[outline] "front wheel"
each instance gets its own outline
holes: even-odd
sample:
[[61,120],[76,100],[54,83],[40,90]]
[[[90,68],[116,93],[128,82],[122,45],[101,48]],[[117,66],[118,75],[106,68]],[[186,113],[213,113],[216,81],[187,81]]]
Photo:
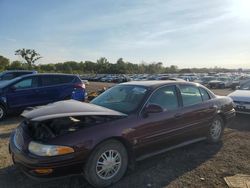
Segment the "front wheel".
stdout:
[[223,119],[219,116],[216,116],[212,122],[211,126],[209,127],[208,136],[208,142],[212,143],[216,143],[219,142],[222,136],[224,128],[224,123]]
[[114,140],[109,140],[104,142],[98,146],[97,147],[89,157],[89,158],[84,168],[84,171],[85,177],[89,183],[95,187],[105,187],[110,185],[120,180],[126,172],[128,164],[128,158],[126,149],[123,145],[123,144],[118,141]]

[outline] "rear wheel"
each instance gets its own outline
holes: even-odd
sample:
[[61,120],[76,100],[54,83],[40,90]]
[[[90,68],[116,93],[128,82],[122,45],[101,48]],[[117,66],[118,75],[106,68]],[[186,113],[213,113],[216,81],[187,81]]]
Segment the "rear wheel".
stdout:
[[213,121],[210,127],[209,126],[208,137],[208,141],[211,143],[215,143],[219,142],[222,136],[224,128],[224,123],[223,119],[219,116],[216,116]]
[[120,180],[126,172],[128,164],[128,158],[126,149],[123,145],[123,144],[118,141],[114,140],[108,140],[99,145],[93,152],[90,156],[84,168],[84,171],[85,177],[90,184],[96,187],[105,187],[110,185]]
[[0,106],[0,121],[4,119],[6,115],[6,110],[1,104]]

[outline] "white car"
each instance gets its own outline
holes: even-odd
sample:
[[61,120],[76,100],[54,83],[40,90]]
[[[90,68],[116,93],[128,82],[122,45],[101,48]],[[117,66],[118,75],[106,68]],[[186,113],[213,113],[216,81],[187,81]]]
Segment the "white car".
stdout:
[[250,114],[250,81],[249,81],[247,82],[246,82],[240,86],[239,90],[237,90],[228,95],[230,97],[231,97],[234,102],[234,107],[237,113]]

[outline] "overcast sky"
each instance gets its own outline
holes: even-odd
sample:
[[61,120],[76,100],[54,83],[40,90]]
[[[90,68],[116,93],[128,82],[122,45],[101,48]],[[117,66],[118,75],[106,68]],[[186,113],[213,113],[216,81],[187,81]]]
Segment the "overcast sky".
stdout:
[[13,54],[15,50],[21,48],[33,48],[44,57],[38,63],[54,63],[69,60],[81,61],[90,60],[94,61],[100,57],[105,57],[111,62],[115,62],[118,58],[123,57],[125,61],[136,63],[144,62],[163,62],[165,66],[174,65],[181,67],[212,67],[216,66],[230,68],[250,68],[250,0],[135,0],[44,0],[38,1],[32,0],[0,0],[0,54],[14,60],[19,58]]

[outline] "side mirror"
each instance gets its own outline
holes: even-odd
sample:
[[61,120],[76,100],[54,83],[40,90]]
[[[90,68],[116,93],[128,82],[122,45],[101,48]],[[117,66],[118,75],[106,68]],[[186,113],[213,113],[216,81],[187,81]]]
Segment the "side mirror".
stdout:
[[153,113],[158,113],[163,112],[163,108],[160,106],[156,104],[149,104],[144,110],[144,111],[146,114]]
[[235,89],[238,90],[240,89],[240,86],[236,86]]

